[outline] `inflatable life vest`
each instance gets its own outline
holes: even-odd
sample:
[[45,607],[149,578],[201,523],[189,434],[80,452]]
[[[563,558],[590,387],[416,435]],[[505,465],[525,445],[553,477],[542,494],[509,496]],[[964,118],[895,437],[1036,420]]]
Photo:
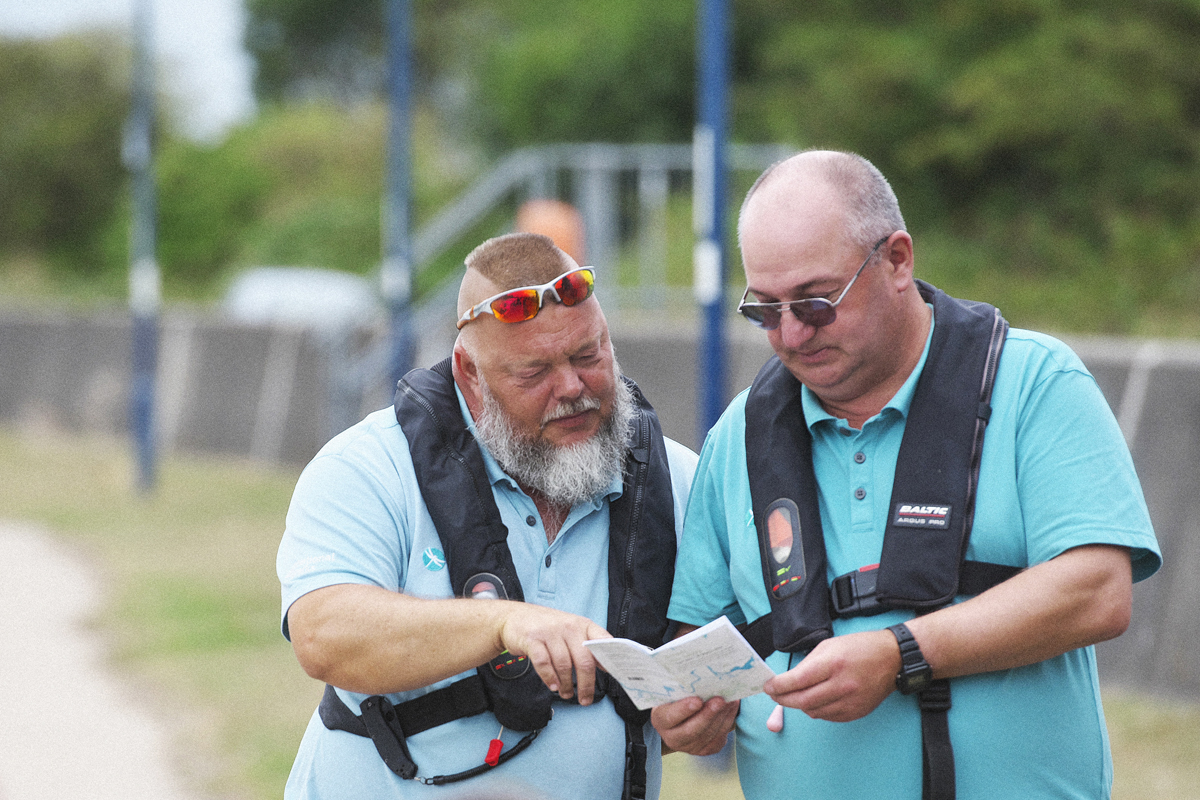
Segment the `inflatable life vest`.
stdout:
[[[431,369],[412,370],[398,384],[394,411],[409,444],[419,489],[440,536],[455,596],[466,596],[480,575],[497,578],[509,600],[525,600],[507,542],[508,531],[496,505],[480,447],[462,417],[448,358]],[[662,644],[668,628],[666,614],[673,577],[676,546],[673,491],[663,436],[655,412],[632,381],[622,378],[634,393],[636,412],[623,472],[623,494],[610,503],[608,578],[609,594],[607,629],[615,636],[633,639],[654,648]],[[372,697],[363,703],[361,722],[328,688],[320,710],[326,727],[370,735],[387,765],[404,778],[416,777],[416,769],[403,738],[442,723],[490,710],[505,728],[532,733],[499,759],[500,763],[516,754],[550,721],[552,704],[556,699],[525,659],[503,654],[477,670],[477,675],[394,707],[383,697]],[[626,724],[628,738],[624,797],[645,797],[645,747],[641,733],[650,713],[638,710],[616,682],[598,673],[597,696],[607,695]],[[421,779],[425,783],[446,783],[486,771],[492,764],[456,775]]]
[[[1017,567],[964,560],[973,520],[976,488],[993,383],[1008,327],[998,310],[987,304],[957,300],[918,280],[920,296],[933,305],[935,323],[930,349],[909,410],[899,452],[880,561],[828,582],[825,545],[812,458],[812,441],[803,410],[800,383],[775,356],[759,371],[745,405],[747,464],[764,580],[772,611],[749,625],[745,636],[763,656],[773,651],[806,652],[833,635],[832,618],[877,614],[890,609],[932,610],[951,603],[957,595],[977,594],[1019,572]],[[947,737],[941,762],[926,760],[926,796],[953,797],[953,761]],[[928,700],[921,697],[923,726],[930,723],[929,705],[942,731],[949,702],[949,682],[934,681]],[[929,795],[930,771],[935,771],[934,785],[950,789]]]

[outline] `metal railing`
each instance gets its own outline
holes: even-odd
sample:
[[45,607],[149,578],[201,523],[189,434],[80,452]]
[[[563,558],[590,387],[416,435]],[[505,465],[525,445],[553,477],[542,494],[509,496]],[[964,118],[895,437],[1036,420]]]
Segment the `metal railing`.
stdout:
[[[418,270],[436,259],[495,209],[535,198],[557,198],[573,204],[583,218],[586,249],[590,263],[607,268],[615,265],[621,248],[628,247],[636,253],[632,287],[626,275],[623,292],[613,286],[605,287],[605,303],[617,308],[631,305],[635,296],[639,305],[663,306],[690,302],[690,286],[669,286],[666,272],[668,244],[667,207],[673,193],[691,195],[692,147],[687,144],[619,144],[589,143],[550,145],[520,149],[508,155],[414,234],[413,257]],[[794,151],[779,145],[730,145],[727,152],[729,173],[756,173]],[[430,312],[443,313],[454,287],[443,287],[442,291],[430,293],[416,311],[419,330],[425,331]]]

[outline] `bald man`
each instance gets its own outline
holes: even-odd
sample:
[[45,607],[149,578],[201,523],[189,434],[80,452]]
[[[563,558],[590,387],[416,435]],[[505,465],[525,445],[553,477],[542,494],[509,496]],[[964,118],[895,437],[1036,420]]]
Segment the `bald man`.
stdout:
[[617,634],[656,647],[667,633],[666,607],[695,453],[663,436],[653,410],[616,364],[604,314],[593,292],[595,269],[581,266],[544,236],[518,232],[486,241],[468,256],[458,302],[460,332],[450,358],[429,370],[414,370],[399,383],[394,407],[377,412],[330,441],[304,470],[293,496],[277,564],[283,593],[283,629],[305,671],[329,687],[307,730],[285,791],[288,798],[345,798],[515,795],[538,798],[657,797],[661,773],[661,742],[648,720],[597,667],[582,642]]
[[747,800],[787,797],[898,800],[969,798],[1108,798],[1111,768],[1092,645],[1123,633],[1130,619],[1132,582],[1152,575],[1162,561],[1128,449],[1097,384],[1073,352],[1050,336],[1011,328],[992,306],[957,300],[914,278],[916,251],[889,183],[869,161],[850,153],[808,150],[770,168],[751,189],[740,212],[739,236],[748,287],[738,310],[764,331],[775,353],[750,388],[736,398],[705,441],[690,500],[669,615],[687,630],[724,614],[737,621],[777,674],[760,694],[737,703],[689,699],[655,709],[654,720],[668,746],[695,753],[713,752],[736,724],[738,774]]

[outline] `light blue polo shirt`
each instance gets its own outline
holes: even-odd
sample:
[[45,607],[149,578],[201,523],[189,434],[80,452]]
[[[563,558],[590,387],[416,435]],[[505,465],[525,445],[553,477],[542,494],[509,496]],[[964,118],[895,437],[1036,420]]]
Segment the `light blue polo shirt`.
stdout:
[[[417,487],[407,442],[391,407],[374,413],[330,441],[303,471],[294,493],[276,563],[282,587],[283,631],[287,636],[287,610],[298,597],[321,587],[347,583],[375,585],[425,598],[452,598],[443,547]],[[553,719],[528,749],[486,774],[446,786],[426,786],[414,780],[403,781],[388,770],[369,739],[325,728],[315,712],[301,743],[284,795],[291,800],[326,798],[384,798],[517,796],[531,798],[620,797],[625,755],[625,726],[607,699],[590,707],[556,702]],[[527,601],[581,615],[606,626],[608,594],[607,565],[609,537],[608,501],[623,493],[619,477],[605,499],[572,509],[555,541],[549,545],[535,504],[485,451],[484,460],[498,507],[509,532],[508,543]],[[422,732],[407,740],[421,777],[456,773],[482,764],[490,742],[501,728],[489,712]],[[674,492],[677,534],[681,530],[696,454],[669,439],[666,444]],[[647,723],[648,797],[657,797],[661,776],[660,739]],[[422,690],[389,696],[395,704],[467,676],[469,671]],[[366,695],[338,691],[355,713]],[[508,749],[518,742],[522,735],[508,730],[502,735]],[[460,409],[473,430],[471,417],[459,392]]]
[[[1101,391],[1078,357],[1060,341],[1035,332],[1011,329],[1007,339],[995,385],[982,462],[976,514],[966,558],[1024,567],[1043,562],[1079,545],[1103,543],[1130,547],[1135,581],[1147,578],[1162,561],[1128,448]],[[1112,769],[1092,647],[1087,647],[1026,667],[953,679],[949,724],[955,759],[959,800],[1107,799]],[[915,800],[921,797],[921,739],[916,699],[895,692],[868,716],[847,724],[813,720],[800,711],[786,708],[783,733],[768,732],[765,721],[775,705],[764,693],[743,700],[737,723],[738,771],[747,800],[789,797]],[[726,613],[733,622],[752,621],[770,610],[762,575],[746,470],[745,415],[746,391],[734,400],[704,443],[688,510],[669,617],[698,626]],[[893,400],[858,431],[826,413],[806,387],[803,391],[804,410],[811,433],[830,578],[879,561],[905,419],[930,345],[927,339],[925,356]],[[912,612],[890,612],[877,616],[834,621],[835,635],[882,628],[910,618]],[[767,661],[778,674],[789,669],[789,655],[775,652]]]

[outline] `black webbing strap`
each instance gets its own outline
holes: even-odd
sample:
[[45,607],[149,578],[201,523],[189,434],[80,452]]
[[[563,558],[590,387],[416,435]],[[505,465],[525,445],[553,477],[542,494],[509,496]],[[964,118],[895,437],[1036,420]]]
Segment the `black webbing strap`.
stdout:
[[[395,724],[405,738],[443,724],[487,711],[488,705],[481,679],[474,675],[396,706],[389,704],[395,717]],[[344,731],[361,736],[370,735],[362,719],[351,711],[336,693],[332,686],[327,685],[319,707],[319,714],[327,729]]]
[[[835,578],[830,588],[831,606],[837,617],[850,617],[882,612],[891,608],[874,602],[875,591],[874,570],[858,570]],[[1021,572],[1021,568],[1003,564],[966,560],[962,564],[959,576],[958,595],[976,596]],[[743,636],[761,658],[765,658],[775,651],[771,616],[769,612],[742,629]]]
[[540,729],[529,732],[513,747],[501,753],[495,765],[485,763],[463,772],[426,778],[417,776],[417,766],[412,759],[406,744],[407,737],[452,721],[484,712],[489,708],[482,681],[477,674],[394,707],[387,698],[377,695],[369,697],[360,704],[361,715],[354,714],[339,697],[332,685],[327,685],[318,710],[323,723],[329,730],[339,730],[371,739],[380,757],[392,772],[406,780],[414,779],[428,785],[441,785],[467,779],[483,773],[508,760],[528,747],[539,733]]
[[917,695],[921,715],[923,774],[923,800],[954,800],[956,792],[954,758],[948,726],[948,711],[951,707],[950,682],[946,679],[934,679],[928,687]]
[[760,657],[765,659],[775,651],[773,637],[773,631],[770,611],[747,625],[741,632],[743,636]]
[[626,721],[626,754],[622,796],[622,800],[645,800],[646,796],[647,770],[647,748],[644,741],[644,732],[642,724]]
[[[370,696],[360,705],[361,715],[355,715],[337,694],[333,686],[327,684],[318,710],[320,718],[327,729],[338,730],[371,739],[384,763],[404,780],[414,779],[428,785],[442,785],[467,779],[491,770],[493,766],[486,763],[462,772],[425,778],[416,776],[417,768],[406,746],[407,737],[455,720],[487,711],[488,705],[481,678],[474,675],[443,688],[395,706],[383,696]],[[647,752],[642,724],[627,721],[625,763],[622,800],[646,800]],[[496,765],[504,763],[528,747],[539,734],[541,728],[527,733],[517,744],[501,753]]]

